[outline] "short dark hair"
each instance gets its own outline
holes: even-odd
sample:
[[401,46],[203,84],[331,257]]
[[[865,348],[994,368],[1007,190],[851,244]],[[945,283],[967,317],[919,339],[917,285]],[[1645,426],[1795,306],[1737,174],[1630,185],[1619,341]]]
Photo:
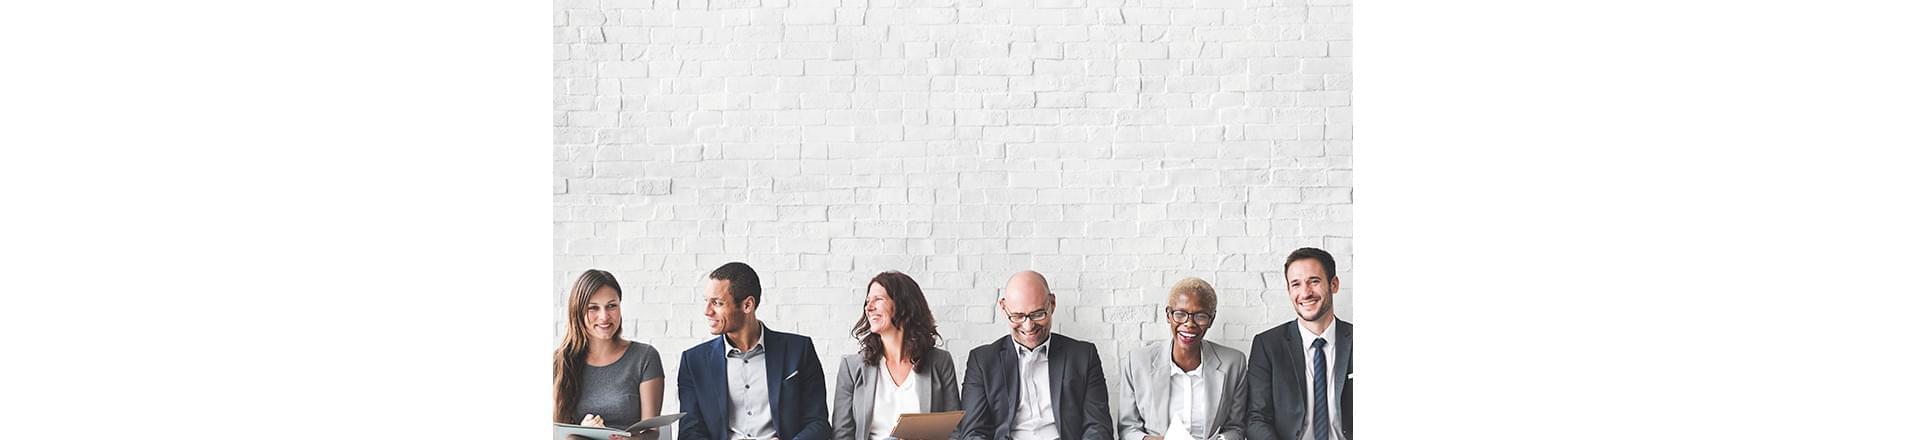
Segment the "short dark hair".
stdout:
[[1295,262],[1306,259],[1310,259],[1318,261],[1323,267],[1327,279],[1332,280],[1337,279],[1336,265],[1332,255],[1326,251],[1315,248],[1306,247],[1295,250],[1288,256],[1284,265],[1284,270],[1287,276],[1288,267]]
[[719,267],[709,274],[709,279],[728,281],[731,300],[738,304],[748,297],[754,297],[758,307],[759,303],[762,290],[759,275],[749,266],[740,262],[730,262]]

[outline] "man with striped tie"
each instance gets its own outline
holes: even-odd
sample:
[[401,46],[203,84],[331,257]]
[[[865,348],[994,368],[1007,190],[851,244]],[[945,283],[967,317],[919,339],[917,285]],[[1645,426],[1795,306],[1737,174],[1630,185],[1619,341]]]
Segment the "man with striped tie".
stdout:
[[1258,334],[1253,340],[1247,368],[1248,396],[1245,418],[1245,435],[1250,440],[1349,440],[1351,430],[1346,381],[1351,371],[1352,325],[1334,316],[1333,299],[1340,286],[1333,258],[1326,250],[1303,248],[1290,253],[1284,267],[1285,288],[1298,318]]

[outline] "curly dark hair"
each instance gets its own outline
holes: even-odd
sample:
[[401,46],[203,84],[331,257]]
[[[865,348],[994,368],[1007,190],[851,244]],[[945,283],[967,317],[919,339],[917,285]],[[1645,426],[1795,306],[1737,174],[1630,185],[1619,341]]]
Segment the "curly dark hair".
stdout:
[[[917,369],[919,360],[924,358],[940,339],[935,320],[920,286],[908,275],[895,271],[888,271],[877,275],[868,283],[868,290],[876,283],[886,290],[894,310],[891,322],[903,331],[901,346],[902,356],[915,362]],[[860,352],[866,365],[876,365],[884,355],[884,346],[879,334],[871,332],[864,308],[862,315],[851,331],[851,335],[860,342]]]

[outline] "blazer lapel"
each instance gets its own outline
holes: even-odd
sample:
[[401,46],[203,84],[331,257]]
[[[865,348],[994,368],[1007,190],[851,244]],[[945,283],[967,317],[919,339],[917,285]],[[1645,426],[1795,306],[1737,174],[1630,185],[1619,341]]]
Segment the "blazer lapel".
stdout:
[[1205,422],[1206,432],[1213,435],[1221,430],[1219,423],[1219,416],[1225,413],[1225,408],[1221,406],[1227,366],[1221,364],[1220,358],[1213,354],[1214,349],[1206,341],[1201,351],[1201,366],[1203,370],[1203,387],[1206,393]]
[[[909,380],[913,382],[919,402],[919,408],[922,413],[936,412],[933,406],[933,391],[938,389],[937,378],[930,374],[921,377],[922,371],[936,371],[935,366],[929,363],[921,363],[921,359],[916,361],[914,368],[909,374]],[[929,354],[926,359],[934,359]]]
[[[767,341],[774,338],[774,334],[763,327],[762,343],[766,345],[765,355],[767,376],[765,380],[767,385],[769,397],[769,419],[777,421],[781,418],[777,417],[778,403],[783,381],[787,376],[788,362],[780,355],[797,351],[789,350],[784,346],[784,341],[779,340]],[[782,430],[778,423],[774,423],[776,431]]]
[[[1291,374],[1286,376],[1294,387],[1293,389],[1297,404],[1307,408],[1308,402],[1304,402],[1305,390],[1311,386],[1305,379],[1310,368],[1305,361],[1305,354],[1307,347],[1303,347],[1300,323],[1292,322],[1289,331],[1285,333],[1286,345],[1286,350],[1291,359]],[[1304,418],[1291,425],[1300,429],[1311,416],[1306,410],[1300,414]]]
[[1338,319],[1337,323],[1335,347],[1334,353],[1335,363],[1331,373],[1332,399],[1332,405],[1337,405],[1341,402],[1342,387],[1350,370],[1352,346],[1351,328],[1349,324]]
[[880,380],[880,369],[876,366],[868,366],[863,363],[859,366],[862,381],[856,392],[852,403],[854,414],[860,415],[856,421],[856,434],[863,438],[872,417],[872,403],[874,398],[873,394],[878,392],[879,385],[875,380]]
[[714,438],[724,440],[728,438],[729,433],[727,417],[731,403],[729,399],[728,389],[726,346],[718,335],[707,365],[714,366],[712,373],[707,375],[712,386],[701,390],[702,400],[711,403],[713,407],[711,413],[704,418],[713,422],[706,428]]
[[1048,335],[1047,349],[1048,383],[1045,389],[1051,397],[1051,412],[1053,419],[1058,424],[1063,438],[1065,424],[1063,418],[1060,404],[1064,396],[1060,391],[1065,383],[1066,369],[1061,361],[1061,354],[1069,354],[1069,352],[1061,352],[1059,342],[1056,335]]
[[1149,434],[1161,435],[1168,431],[1170,422],[1169,403],[1172,375],[1176,371],[1174,363],[1170,357],[1171,351],[1170,344],[1165,343],[1162,356],[1151,356],[1151,371],[1143,377],[1149,378],[1148,397],[1144,403],[1146,407],[1145,418]]
[[[1001,354],[995,357],[995,366],[993,370],[997,372],[993,382],[1000,385],[1004,390],[1005,398],[1003,402],[995,401],[994,404],[1003,403],[1003,412],[1001,417],[997,422],[997,429],[1008,432],[1016,416],[1020,390],[1017,354],[1013,345],[1002,345]],[[1004,340],[1004,344],[1016,344],[1009,337]]]

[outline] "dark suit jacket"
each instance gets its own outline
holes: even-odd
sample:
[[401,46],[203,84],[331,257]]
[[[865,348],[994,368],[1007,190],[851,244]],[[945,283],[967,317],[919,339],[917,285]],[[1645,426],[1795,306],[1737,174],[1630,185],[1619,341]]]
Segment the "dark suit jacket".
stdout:
[[[1305,362],[1305,349],[1297,322],[1293,320],[1258,334],[1252,344],[1248,370],[1248,406],[1246,410],[1246,436],[1252,440],[1297,440],[1297,436],[1309,422],[1309,404],[1304,391],[1310,386],[1304,375],[1312,367]],[[1351,435],[1349,398],[1345,393],[1345,380],[1352,368],[1353,326],[1339,317],[1336,321],[1335,364],[1331,373],[1332,392],[1337,393],[1338,410],[1343,433],[1347,437]]]
[[[1107,388],[1100,358],[1093,344],[1077,340],[1054,333],[1050,335],[1049,368],[1053,405],[1061,440],[1112,440],[1117,432],[1110,415]],[[1019,396],[1018,359],[1013,339],[1008,335],[992,343],[975,348],[970,352],[962,387],[962,406],[966,412],[954,434],[954,438],[965,440],[1009,438]]]
[[[796,334],[777,332],[766,328],[763,335],[766,347],[769,406],[777,436],[784,440],[824,440],[832,436],[824,400],[825,394],[824,372],[810,338]],[[727,440],[729,436],[729,407],[726,348],[723,336],[684,351],[677,375],[680,410],[686,414],[679,422],[678,437],[682,440]]]

